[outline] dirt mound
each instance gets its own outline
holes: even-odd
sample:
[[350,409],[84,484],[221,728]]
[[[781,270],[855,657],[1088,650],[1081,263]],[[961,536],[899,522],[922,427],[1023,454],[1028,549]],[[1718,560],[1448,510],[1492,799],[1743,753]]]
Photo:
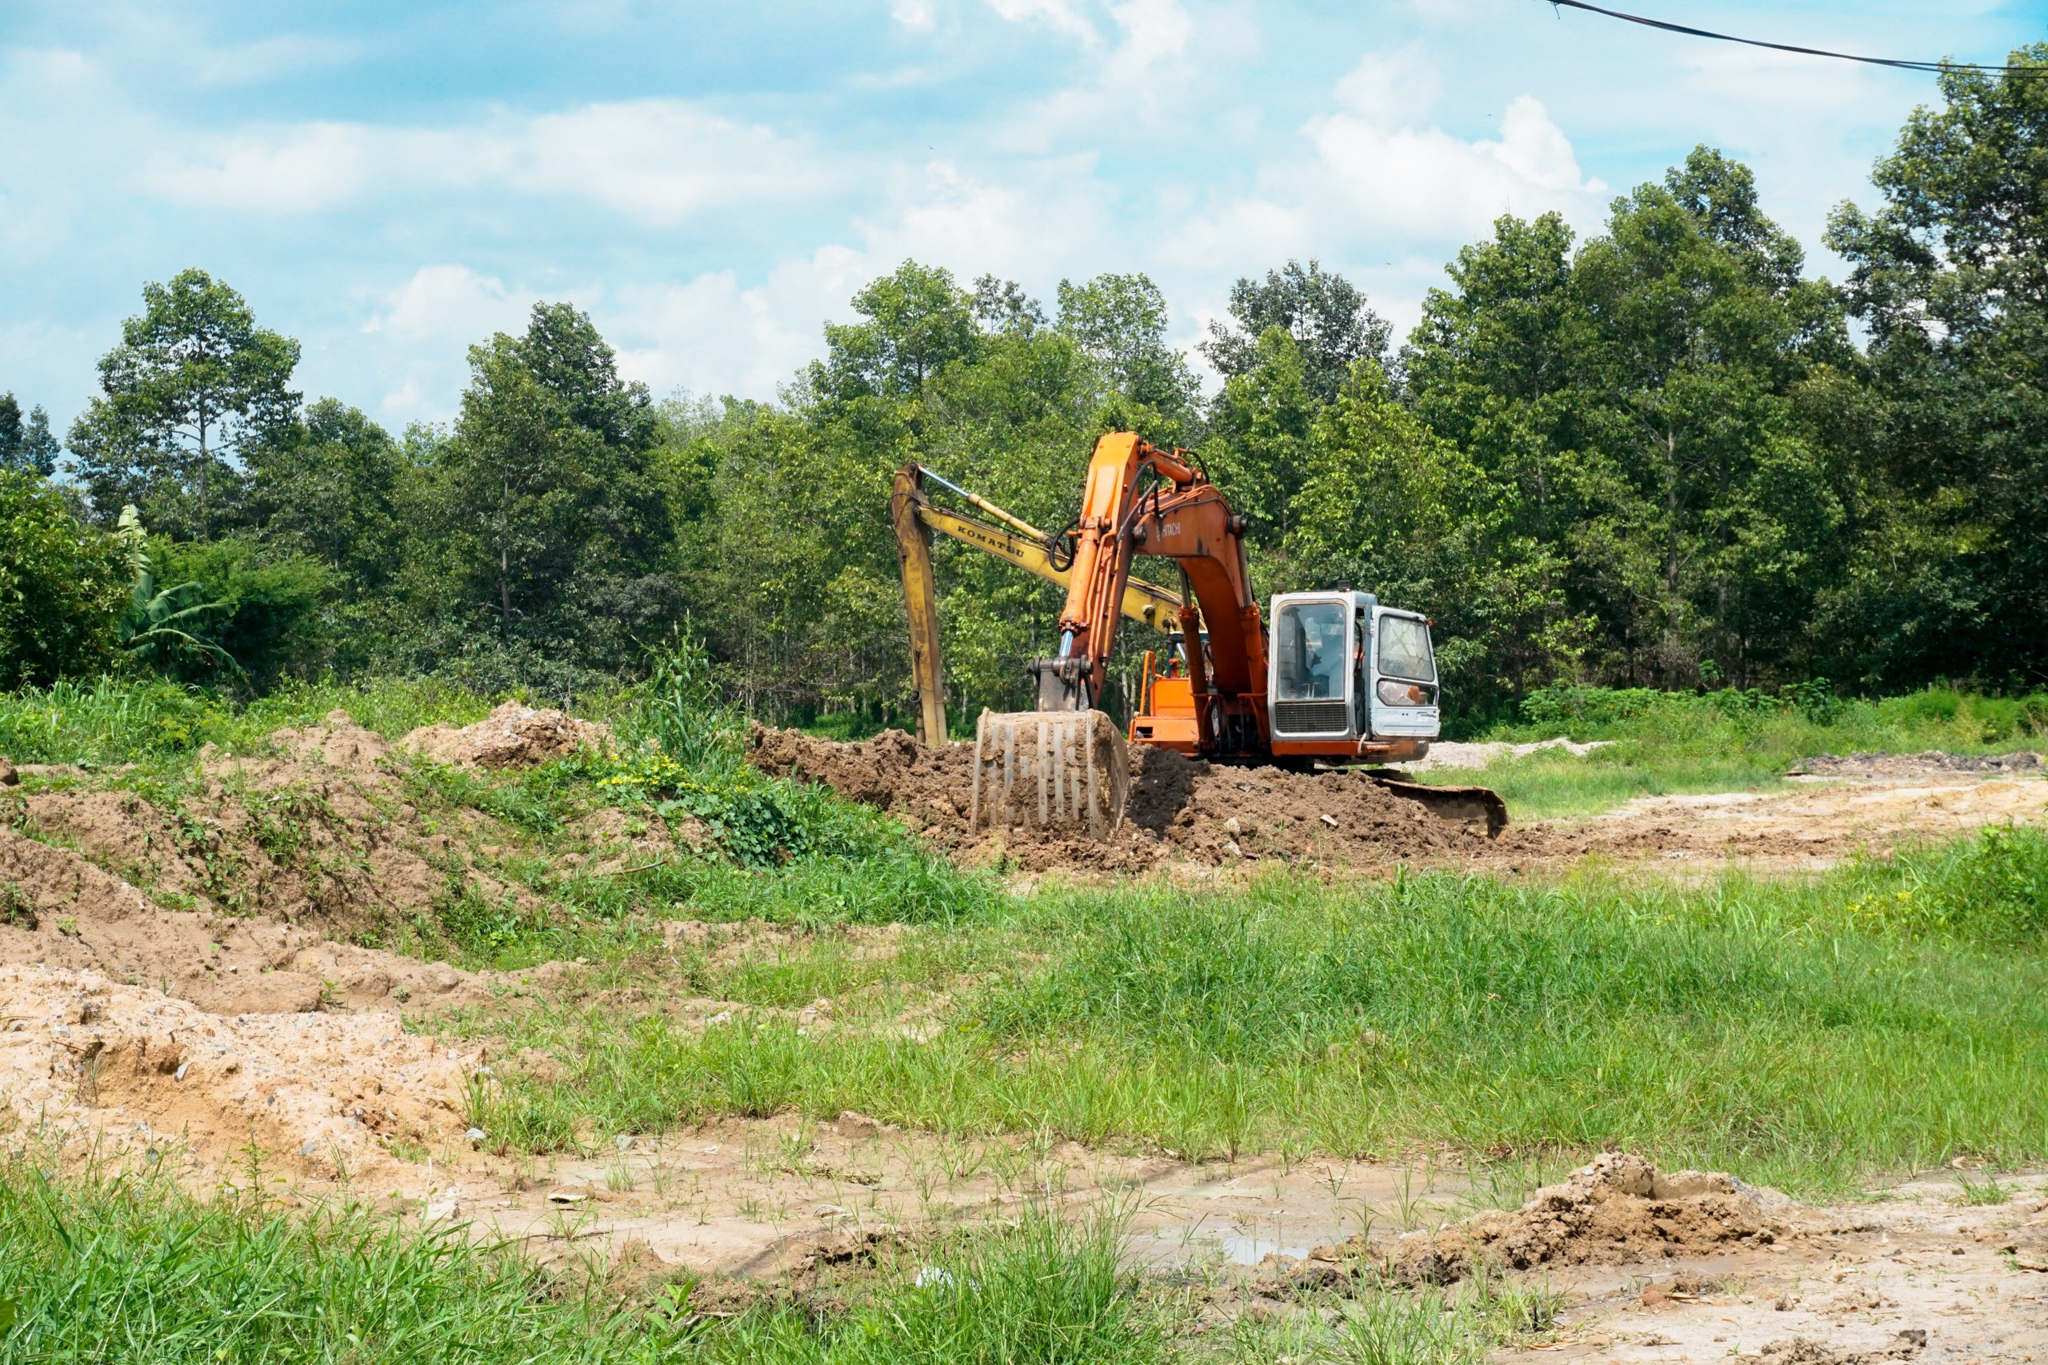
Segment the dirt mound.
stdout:
[[1908,1329],[1896,1333],[1888,1346],[1871,1351],[1839,1350],[1823,1342],[1797,1336],[1766,1345],[1760,1354],[1735,1356],[1736,1365],[1869,1365],[1913,1359],[1927,1346],[1928,1334],[1924,1329]]
[[526,767],[570,755],[582,747],[603,748],[613,737],[608,727],[569,716],[558,709],[532,709],[515,702],[506,702],[481,721],[459,729],[442,723],[415,729],[398,742],[403,749],[440,763],[488,769]]
[[1781,1196],[1745,1184],[1728,1175],[1687,1170],[1666,1174],[1638,1156],[1606,1152],[1559,1184],[1541,1189],[1517,1211],[1489,1211],[1435,1233],[1410,1233],[1396,1242],[1386,1261],[1390,1275],[1409,1282],[1452,1283],[1470,1272],[1478,1262],[1519,1270],[1538,1266],[1633,1262],[1672,1255],[1696,1255],[1771,1244],[1791,1231],[1781,1216],[1788,1204]]
[[252,1143],[287,1172],[325,1178],[352,1177],[384,1167],[395,1141],[437,1147],[460,1140],[466,1126],[461,1105],[468,1071],[482,1059],[463,1059],[431,1039],[406,1034],[393,1016],[253,1013],[226,1018],[150,989],[115,984],[94,970],[0,965],[0,1013],[10,1021],[0,1036],[0,1127],[62,1147],[75,1139],[100,1158],[126,1156],[218,1168]]
[[154,988],[214,1013],[294,1012],[330,1008],[395,1008],[406,1001],[424,1008],[490,998],[482,980],[454,968],[326,940],[304,926],[198,911],[171,911],[70,849],[53,847],[0,827],[0,963],[97,970],[115,981]]
[[495,902],[509,898],[527,907],[526,894],[478,865],[472,849],[493,843],[485,819],[465,812],[456,822],[424,819],[411,800],[401,774],[383,764],[392,747],[338,710],[318,726],[278,731],[269,755],[230,757],[204,750],[190,781],[139,789],[71,786],[7,795],[17,827],[71,847],[167,904],[246,916],[319,921],[338,934],[420,914],[469,888]]
[[748,760],[769,774],[822,783],[850,799],[890,811],[946,849],[966,856],[1001,859],[1027,870],[1062,866],[1095,869],[1140,869],[1168,859],[1219,866],[1275,860],[1302,865],[1363,866],[1475,852],[1490,844],[1484,830],[1438,820],[1417,803],[1394,795],[1361,773],[1300,774],[1279,769],[1221,767],[1159,749],[1133,747],[1129,807],[1122,827],[1103,842],[1027,826],[969,832],[973,760],[971,743],[926,747],[905,732],[890,730],[870,741],[840,743],[794,731],[756,727],[749,736]]
[[1895,754],[1883,752],[1859,752],[1844,756],[1820,755],[1802,759],[1789,775],[1864,776],[1902,777],[1951,773],[2022,773],[2038,771],[2044,766],[2042,754],[2026,751],[1980,755],[1963,755],[1934,750],[1913,754]]

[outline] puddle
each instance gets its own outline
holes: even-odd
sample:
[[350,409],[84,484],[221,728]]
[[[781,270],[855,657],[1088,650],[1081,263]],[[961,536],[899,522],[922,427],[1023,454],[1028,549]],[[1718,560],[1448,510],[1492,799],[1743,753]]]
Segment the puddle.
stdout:
[[1267,1255],[1275,1253],[1297,1259],[1306,1259],[1311,1249],[1305,1245],[1291,1245],[1254,1236],[1225,1233],[1218,1240],[1226,1257],[1234,1264],[1250,1266],[1259,1264]]

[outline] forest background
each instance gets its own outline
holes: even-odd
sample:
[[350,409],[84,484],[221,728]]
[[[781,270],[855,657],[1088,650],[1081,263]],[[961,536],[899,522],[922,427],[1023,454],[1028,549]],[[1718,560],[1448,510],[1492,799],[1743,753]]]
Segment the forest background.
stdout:
[[[1168,346],[1165,300],[1144,275],[1104,275],[1035,301],[1014,283],[907,263],[853,297],[854,323],[825,326],[826,351],[769,401],[655,398],[619,377],[612,349],[570,304],[537,304],[526,331],[476,344],[457,421],[392,435],[337,398],[308,401],[292,386],[298,343],[262,326],[230,284],[195,268],[153,285],[100,366],[101,393],[59,443],[39,410],[0,401],[0,688],[126,668],[249,695],[298,677],[420,675],[563,702],[634,680],[679,631],[702,639],[727,696],[762,717],[865,729],[909,714],[908,648],[886,499],[893,471],[915,459],[1049,529],[1069,522],[1095,436],[1119,428],[1187,448],[1249,518],[1260,594],[1350,582],[1434,617],[1448,705],[1469,728],[1558,683],[1820,695],[1898,691],[1941,680],[2016,692],[2048,678],[2048,82],[1952,71],[1874,171],[1875,206],[1837,210],[1826,243],[1851,265],[1842,284],[1807,276],[1803,248],[1766,215],[1747,168],[1708,148],[1613,203],[1603,232],[1579,242],[1559,217],[1506,218],[1458,255],[1403,341],[1342,276],[1300,261],[1240,280],[1201,351],[1223,383],[1205,396],[1190,357]],[[1027,704],[1023,660],[1045,649],[1059,594],[1006,565],[947,544],[939,550],[945,656],[956,715]],[[2047,43],[2012,54],[2015,65],[2048,65]],[[1161,644],[1132,628],[1123,653]]]

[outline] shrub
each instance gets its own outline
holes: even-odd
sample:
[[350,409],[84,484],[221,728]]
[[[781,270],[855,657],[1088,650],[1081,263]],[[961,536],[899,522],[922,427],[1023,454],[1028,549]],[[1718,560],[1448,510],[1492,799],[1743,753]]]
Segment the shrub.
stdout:
[[114,537],[87,526],[71,514],[60,491],[33,474],[0,470],[0,688],[48,685],[59,677],[96,670],[111,657],[116,622],[127,594],[129,571],[124,546]]

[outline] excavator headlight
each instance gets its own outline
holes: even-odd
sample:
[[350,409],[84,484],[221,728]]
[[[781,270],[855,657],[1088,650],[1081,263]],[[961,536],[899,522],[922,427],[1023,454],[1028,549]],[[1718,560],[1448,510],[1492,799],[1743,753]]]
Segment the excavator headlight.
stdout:
[[1391,706],[1426,706],[1434,703],[1434,688],[1423,685],[1402,682],[1390,679],[1382,679],[1377,686],[1377,694],[1382,703]]

